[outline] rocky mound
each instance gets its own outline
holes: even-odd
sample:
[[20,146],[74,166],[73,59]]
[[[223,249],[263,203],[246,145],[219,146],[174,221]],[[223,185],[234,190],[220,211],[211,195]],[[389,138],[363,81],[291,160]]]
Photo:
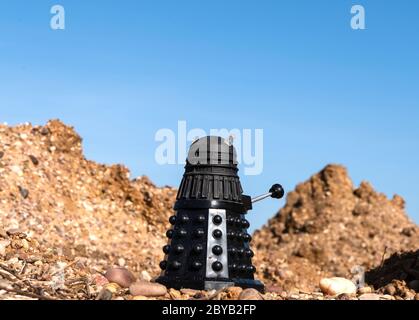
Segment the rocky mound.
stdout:
[[[0,231],[0,262],[16,258],[8,248],[13,242],[6,236],[16,234],[23,234],[29,239],[35,239],[37,244],[43,247],[42,254],[54,257],[54,264],[66,261],[70,263],[82,262],[100,272],[105,271],[107,266],[114,264],[128,267],[134,271],[147,270],[151,273],[158,273],[158,262],[161,258],[161,248],[165,242],[163,236],[168,218],[172,214],[172,207],[176,192],[173,188],[156,188],[146,177],[130,180],[128,169],[120,165],[106,166],[85,159],[82,150],[82,140],[74,130],[55,119],[43,127],[26,124],[13,127],[0,125]],[[40,258],[23,251],[17,261],[17,268]]]
[[349,278],[362,278],[362,272],[378,266],[387,258],[395,252],[419,249],[419,228],[409,220],[404,210],[404,200],[396,195],[390,201],[385,195],[375,192],[371,185],[365,182],[355,189],[345,167],[330,165],[307,181],[297,186],[296,190],[288,194],[286,206],[264,227],[255,233],[255,245],[257,250],[256,263],[259,267],[259,276],[267,282],[273,282],[286,289],[296,288],[309,291],[315,290],[321,276],[341,276]]

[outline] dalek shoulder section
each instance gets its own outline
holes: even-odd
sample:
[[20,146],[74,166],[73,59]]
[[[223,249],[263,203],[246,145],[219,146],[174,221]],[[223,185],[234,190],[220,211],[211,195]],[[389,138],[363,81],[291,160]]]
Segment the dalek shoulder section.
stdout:
[[238,177],[230,176],[225,176],[203,173],[205,174],[186,174],[182,180],[177,196],[177,200],[185,199],[208,200],[215,200],[241,202],[242,200],[242,187]]

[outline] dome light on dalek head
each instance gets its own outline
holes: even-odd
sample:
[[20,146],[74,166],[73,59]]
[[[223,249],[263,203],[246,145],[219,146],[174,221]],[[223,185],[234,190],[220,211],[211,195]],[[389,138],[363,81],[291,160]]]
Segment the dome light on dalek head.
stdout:
[[169,221],[172,227],[166,234],[169,243],[163,248],[165,260],[160,263],[162,274],[156,281],[166,286],[175,289],[217,290],[224,287],[236,286],[244,288],[254,288],[260,291],[264,291],[264,285],[254,277],[256,269],[252,262],[254,254],[250,246],[252,238],[248,231],[250,224],[246,217],[247,212],[252,209],[252,204],[270,197],[278,199],[284,197],[284,190],[281,185],[275,184],[268,193],[254,198],[244,195],[238,174],[237,155],[234,146],[220,137],[210,136],[196,140],[191,146],[186,163],[185,172],[179,189],[175,206],[176,215],[171,217]]

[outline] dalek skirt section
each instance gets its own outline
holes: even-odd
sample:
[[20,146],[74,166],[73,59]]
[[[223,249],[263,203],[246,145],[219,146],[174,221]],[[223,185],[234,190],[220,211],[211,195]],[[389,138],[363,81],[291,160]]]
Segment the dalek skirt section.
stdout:
[[176,215],[170,218],[171,228],[167,233],[168,243],[163,249],[166,256],[160,266],[163,271],[161,276],[157,281],[171,288],[179,289],[186,288],[201,290],[207,290],[218,289],[229,286],[239,286],[245,288],[255,288],[263,292],[264,287],[262,283],[253,279],[256,269],[252,263],[253,252],[250,248],[251,237],[248,232],[250,225],[244,216],[252,207],[250,197],[243,194],[237,168],[235,148],[220,137],[206,137],[195,142],[191,147],[188,157],[184,176],[178,192],[177,201],[175,205]]

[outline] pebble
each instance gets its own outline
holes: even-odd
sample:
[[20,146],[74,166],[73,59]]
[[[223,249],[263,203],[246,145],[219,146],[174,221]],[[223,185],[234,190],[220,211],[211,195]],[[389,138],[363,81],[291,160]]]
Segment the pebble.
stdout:
[[2,159],[4,155],[4,152],[2,151],[0,151],[0,159]]
[[169,292],[170,297],[174,300],[182,300],[182,293],[177,290],[173,289],[170,289]]
[[39,164],[39,160],[34,156],[33,155],[29,155],[29,157],[33,164],[36,166]]
[[107,278],[99,274],[93,276],[93,281],[92,281],[96,286],[101,287],[102,287],[108,284],[109,282]]
[[181,289],[180,291],[183,295],[187,295],[192,297],[198,294],[200,291],[192,289]]
[[136,280],[135,276],[128,270],[125,268],[111,268],[106,272],[105,276],[109,282],[111,282],[115,283],[119,285],[123,288],[129,288]]
[[381,300],[395,300],[395,298],[393,296],[389,295],[383,295],[379,298],[381,298]]
[[347,294],[342,294],[338,296],[338,300],[351,300],[351,297]]
[[276,286],[266,286],[266,292],[272,293],[276,293],[280,294],[285,291],[280,287]]
[[11,228],[7,230],[7,234],[12,237],[15,236],[19,236],[19,238],[21,234],[23,234],[21,230],[18,228]]
[[6,253],[6,248],[10,245],[11,241],[9,240],[0,240],[0,256],[4,256]]
[[26,189],[20,186],[18,187],[19,189],[19,191],[23,199],[27,199],[29,195],[29,191]]
[[121,290],[121,288],[119,284],[115,283],[110,283],[105,286],[105,290],[106,290],[112,293],[112,294],[116,294],[117,292]]
[[370,301],[380,300],[380,295],[372,293],[368,293],[361,295],[359,298],[359,300]]
[[118,262],[119,267],[125,267],[126,265],[126,260],[124,258],[120,258],[119,257]]
[[10,167],[10,170],[19,176],[23,176],[23,172],[21,168],[19,166],[15,165],[14,165]]
[[141,280],[142,280],[146,281],[151,282],[152,278],[150,274],[146,271],[145,270],[141,272],[140,276]]
[[29,250],[29,244],[27,240],[26,239],[22,239],[21,244],[22,244],[22,248],[26,251]]
[[99,293],[96,299],[97,300],[106,300],[108,301],[113,299],[113,296],[119,292],[121,288],[118,284],[112,283],[110,283],[106,285],[105,286]]
[[243,289],[240,287],[228,287],[230,288],[226,288],[225,291],[227,295],[227,298],[231,300],[237,300],[242,292],[243,292]]
[[240,300],[252,300],[254,301],[259,300],[263,300],[263,298],[262,296],[257,290],[253,289],[246,289],[240,294],[239,299]]
[[412,300],[415,298],[415,293],[408,291],[407,290],[404,294],[403,298],[405,299]]
[[154,297],[158,297],[166,295],[167,291],[166,287],[160,284],[147,282],[148,281],[137,281],[130,286],[130,292],[132,296],[137,296]]
[[373,292],[372,288],[370,287],[365,287],[361,288],[358,290],[359,294],[368,294]]
[[113,295],[110,291],[106,290],[102,290],[98,295],[96,299],[97,300],[108,301],[112,300],[113,296]]
[[40,131],[41,135],[44,135],[45,136],[49,134],[50,132],[50,130],[46,127],[42,127],[42,129]]
[[418,292],[415,296],[415,300],[419,300],[419,294]]
[[0,228],[0,237],[4,238],[8,238],[7,232],[1,227]]
[[320,288],[324,294],[331,295],[329,296],[334,296],[344,294],[353,295],[351,294],[356,294],[357,290],[356,286],[353,282],[349,280],[344,278],[340,278],[336,277],[337,278],[325,278],[320,281]]
[[35,267],[40,267],[44,264],[43,263],[40,259],[38,262],[37,260],[34,264]]
[[387,284],[389,285],[385,286],[384,291],[386,294],[393,296],[395,295],[397,290],[396,289],[394,285],[392,284]]
[[134,301],[144,301],[149,300],[147,297],[143,296],[135,296],[131,299]]

